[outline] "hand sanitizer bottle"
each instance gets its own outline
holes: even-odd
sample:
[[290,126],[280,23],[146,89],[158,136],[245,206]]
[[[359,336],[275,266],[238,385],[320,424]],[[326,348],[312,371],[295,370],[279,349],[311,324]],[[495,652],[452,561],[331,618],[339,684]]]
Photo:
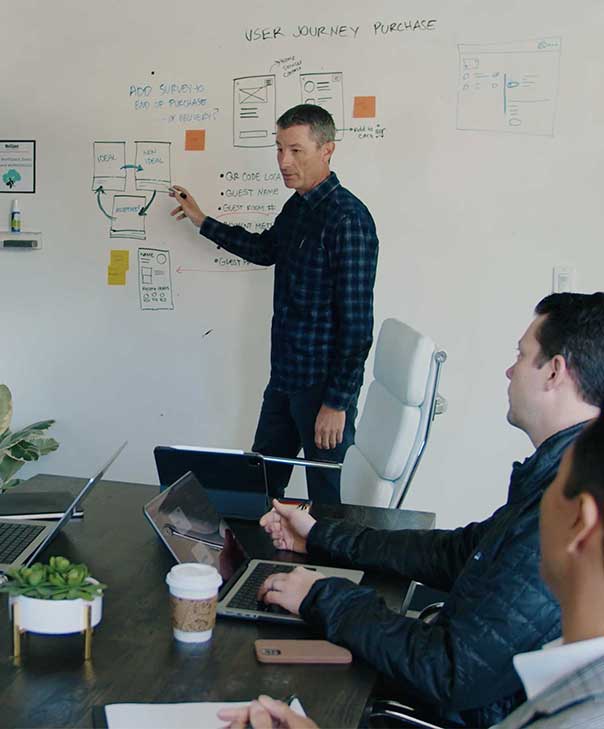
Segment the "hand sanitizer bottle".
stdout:
[[11,232],[15,233],[19,233],[21,230],[21,212],[19,208],[19,204],[17,199],[14,199],[12,205],[11,213],[10,218],[10,228]]

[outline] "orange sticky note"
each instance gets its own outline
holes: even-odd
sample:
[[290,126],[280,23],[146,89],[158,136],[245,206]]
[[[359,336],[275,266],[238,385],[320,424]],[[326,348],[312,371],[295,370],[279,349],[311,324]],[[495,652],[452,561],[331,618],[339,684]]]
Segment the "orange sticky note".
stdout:
[[374,118],[376,115],[376,96],[354,96],[353,117],[356,118]]
[[206,130],[185,130],[185,151],[205,151],[205,142]]

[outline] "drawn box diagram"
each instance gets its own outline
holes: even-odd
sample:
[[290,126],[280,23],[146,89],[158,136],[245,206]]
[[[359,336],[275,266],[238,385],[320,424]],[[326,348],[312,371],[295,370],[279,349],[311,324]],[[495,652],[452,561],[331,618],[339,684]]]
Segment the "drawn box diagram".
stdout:
[[561,39],[555,37],[526,41],[458,46],[459,66],[457,117],[457,129],[462,130],[494,131],[540,135],[553,135],[558,94]]
[[139,292],[140,306],[142,310],[170,310],[174,309],[172,290],[170,252],[166,250],[143,248],[138,248]]
[[125,142],[107,141],[98,141],[93,143],[93,173],[92,190],[96,192],[100,186],[105,190],[119,191],[123,192],[126,188],[126,177],[127,173],[125,157]]
[[331,72],[329,73],[309,73],[300,75],[302,103],[317,105],[329,111],[334,120],[336,128],[336,140],[340,141],[344,135],[344,108],[343,85],[343,74],[339,72]]
[[130,238],[140,240],[146,239],[145,230],[145,220],[146,216],[139,214],[145,205],[146,200],[144,196],[125,195],[115,195],[113,199],[112,219],[110,229],[110,238]]
[[171,184],[171,161],[170,156],[171,142],[137,141],[136,146],[135,169],[135,182],[137,190],[143,190],[167,192]]
[[276,106],[275,75],[270,75],[235,78],[233,84],[233,143],[235,147],[269,147],[274,145],[274,129],[276,118]]

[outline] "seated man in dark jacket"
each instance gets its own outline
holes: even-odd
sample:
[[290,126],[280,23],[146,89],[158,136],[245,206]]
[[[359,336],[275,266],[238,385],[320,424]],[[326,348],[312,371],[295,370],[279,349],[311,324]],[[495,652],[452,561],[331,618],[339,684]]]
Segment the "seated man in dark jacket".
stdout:
[[589,419],[596,417],[604,397],[604,293],[591,294],[553,294],[537,304],[535,318],[519,342],[517,360],[508,370],[509,422],[526,433],[537,450],[522,463],[513,463],[507,502],[485,521],[454,530],[387,532],[329,520],[315,521],[308,513],[274,502],[274,509],[260,520],[277,548],[307,553],[315,560],[327,559],[368,569],[385,569],[449,593],[443,609],[430,626],[389,610],[374,591],[339,578],[327,578],[303,568],[269,577],[259,593],[265,602],[278,604],[322,629],[327,639],[346,646],[399,684],[406,697],[423,703],[444,717],[460,719],[469,727],[487,727],[501,720],[526,697],[511,660],[515,654],[536,649],[560,635],[559,607],[539,577],[539,503],[544,490],[554,478],[563,453]]

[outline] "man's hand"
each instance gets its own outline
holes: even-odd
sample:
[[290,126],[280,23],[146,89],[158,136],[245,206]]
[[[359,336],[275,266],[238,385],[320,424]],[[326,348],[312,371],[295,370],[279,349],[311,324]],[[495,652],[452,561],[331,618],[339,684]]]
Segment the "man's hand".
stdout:
[[344,426],[345,426],[346,411],[336,410],[324,404],[323,404],[318,413],[315,422],[315,445],[320,449],[333,449],[338,444],[342,443]]
[[175,198],[180,205],[171,211],[170,216],[176,216],[177,221],[185,218],[189,218],[196,228],[200,227],[206,216],[201,210],[188,190],[180,186],[174,185],[169,189],[169,196]]
[[276,727],[283,729],[318,729],[316,724],[310,719],[295,712],[283,702],[275,700],[268,696],[260,695],[257,701],[252,701],[249,706],[238,709],[224,709],[219,711],[217,715],[219,719],[228,722],[226,729],[244,729],[250,726],[254,729],[272,729]]
[[306,545],[306,539],[316,520],[306,511],[302,511],[294,505],[281,504],[277,499],[273,499],[273,509],[261,517],[260,524],[270,536],[275,548],[281,550],[287,550],[304,554],[307,552]]
[[275,604],[299,616],[300,605],[315,582],[326,577],[316,570],[309,570],[300,566],[288,573],[278,573],[270,575],[265,581],[258,591],[258,600],[262,600],[267,604]]

